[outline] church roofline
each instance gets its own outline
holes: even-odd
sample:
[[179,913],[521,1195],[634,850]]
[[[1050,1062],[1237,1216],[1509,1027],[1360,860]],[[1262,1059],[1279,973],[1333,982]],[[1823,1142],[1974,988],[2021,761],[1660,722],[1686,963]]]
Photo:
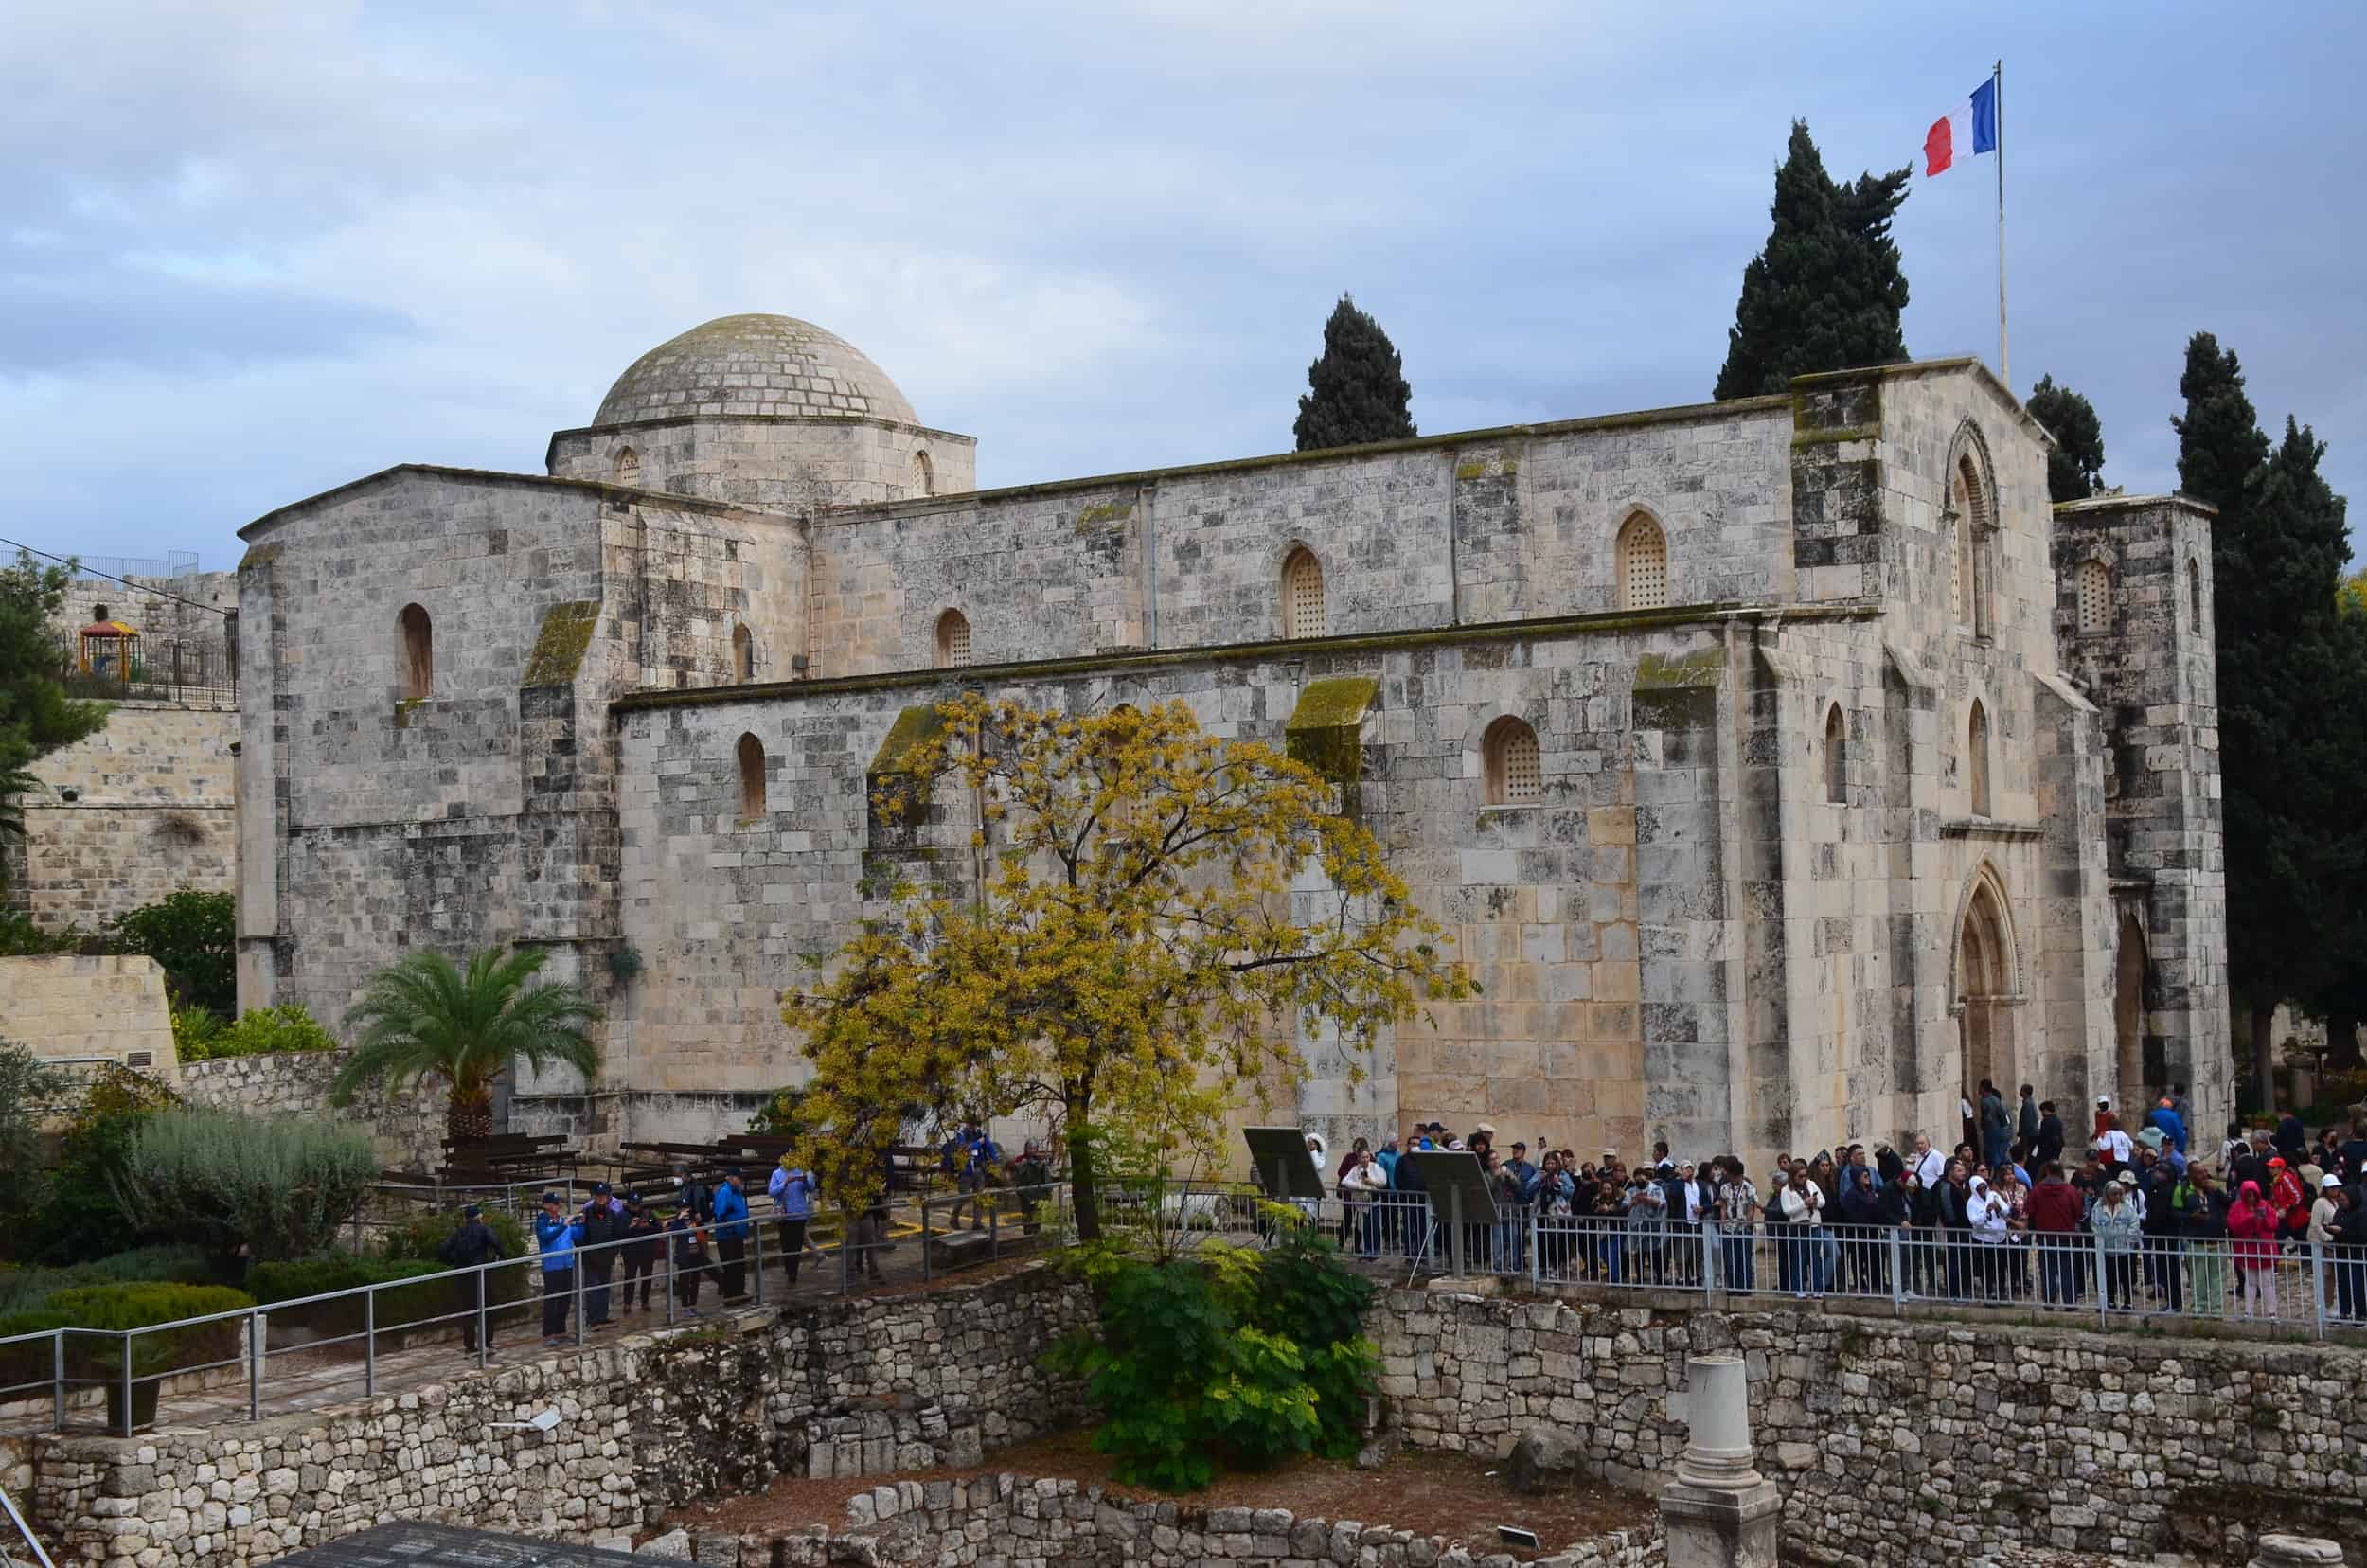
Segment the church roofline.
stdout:
[[2173,508],[2189,511],[2206,519],[2216,520],[2219,511],[2213,504],[2180,492],[2154,492],[2142,494],[2109,494],[2054,504],[2053,510],[2058,514]]
[[689,687],[644,687],[611,699],[611,712],[860,692],[911,686],[952,686],[1143,671],[1198,664],[1388,650],[1611,632],[1650,631],[1693,625],[1717,626],[1737,619],[1791,622],[1878,619],[1886,611],[1880,600],[1817,604],[1747,604],[1736,601],[1710,602],[1648,611],[1623,611],[1294,639],[1270,639],[964,666],[904,668],[827,678]]
[[2050,432],[1982,360],[1970,354],[1937,359],[1905,361],[1877,365],[1794,376],[1789,384],[1795,391],[1872,379],[1905,379],[1969,370],[1976,380],[1985,384],[2009,409],[2051,448],[2057,444]]
[[775,524],[794,524],[794,517],[673,492],[617,485],[605,481],[403,462],[273,509],[237,530],[239,537],[251,543],[297,517],[401,477],[412,475],[485,484],[577,490],[639,502],[661,504],[668,508]]

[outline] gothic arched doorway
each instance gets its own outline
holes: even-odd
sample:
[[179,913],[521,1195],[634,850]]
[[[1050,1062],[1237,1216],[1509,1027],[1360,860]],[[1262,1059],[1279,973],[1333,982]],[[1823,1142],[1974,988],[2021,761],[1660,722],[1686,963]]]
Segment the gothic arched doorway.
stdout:
[[2144,934],[2134,915],[2125,913],[2120,927],[2115,971],[2114,1019],[2116,1051],[2115,1061],[2119,1101],[2125,1108],[2139,1105],[2145,1083],[2145,989],[2148,960]]
[[1955,1006],[1959,1023],[1962,1080],[1966,1099],[1978,1102],[1978,1086],[1984,1080],[1995,1083],[2010,1101],[2021,1075],[2015,1024],[2020,997],[2017,987],[2018,969],[2010,912],[1994,872],[1985,866],[1974,880],[1959,921],[1954,970]]

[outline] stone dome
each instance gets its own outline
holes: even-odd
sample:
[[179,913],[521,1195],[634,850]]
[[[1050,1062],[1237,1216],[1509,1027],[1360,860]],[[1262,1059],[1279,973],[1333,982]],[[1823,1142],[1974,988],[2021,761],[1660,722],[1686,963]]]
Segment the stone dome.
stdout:
[[915,410],[885,372],[851,344],[810,323],[782,315],[753,313],[723,316],[690,330],[644,354],[617,379],[603,400],[593,422],[598,426],[702,416],[776,416],[880,419],[918,424]]

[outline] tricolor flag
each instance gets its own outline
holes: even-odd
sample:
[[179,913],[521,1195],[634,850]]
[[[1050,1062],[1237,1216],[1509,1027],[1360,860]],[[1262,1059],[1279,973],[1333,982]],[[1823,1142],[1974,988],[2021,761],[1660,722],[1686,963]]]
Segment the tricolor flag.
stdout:
[[1960,159],[1996,151],[1998,145],[1997,81],[1994,77],[1984,81],[1947,116],[1932,124],[1923,143],[1926,177],[1935,176],[1948,170]]

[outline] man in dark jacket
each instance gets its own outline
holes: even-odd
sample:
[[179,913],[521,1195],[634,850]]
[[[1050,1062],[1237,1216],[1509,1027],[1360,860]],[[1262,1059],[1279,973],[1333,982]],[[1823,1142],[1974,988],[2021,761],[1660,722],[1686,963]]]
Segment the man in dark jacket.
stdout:
[[2140,1176],[2145,1207],[2140,1227],[2147,1257],[2150,1288],[2165,1301],[2168,1310],[2176,1315],[2184,1310],[2184,1293],[2181,1262],[2181,1227],[2173,1199],[2180,1176],[2169,1158],[2155,1160]]
[[1982,1144],[1982,1160],[1993,1169],[2003,1164],[2009,1151],[2013,1125],[2000,1093],[1994,1085],[1984,1080],[1981,1087],[1978,1114]]
[[2281,1116],[2276,1128],[2273,1140],[2277,1151],[2284,1156],[2289,1165],[2298,1166],[2306,1145],[2306,1131],[2301,1118],[2295,1112],[2289,1110]]
[[619,1291],[619,1314],[650,1309],[653,1275],[663,1244],[658,1219],[637,1191],[626,1194],[622,1233],[625,1243],[620,1249],[625,1277]]
[[485,1360],[495,1359],[491,1345],[491,1320],[487,1314],[487,1277],[481,1266],[501,1259],[505,1255],[497,1237],[484,1221],[480,1205],[472,1203],[464,1206],[462,1223],[439,1248],[438,1258],[450,1267],[475,1271],[458,1277],[457,1310],[466,1314],[460,1318],[461,1344],[465,1350],[474,1355],[478,1346],[477,1333],[481,1322],[485,1327]]
[[2054,1102],[2050,1100],[2039,1104],[2038,1108],[2039,1114],[2032,1155],[2036,1167],[2060,1162],[2067,1134]]
[[2039,1131],[2040,1117],[2033,1085],[2026,1083],[2020,1086],[2017,1126],[2017,1140],[2022,1158],[2030,1163],[2030,1167],[2034,1172],[2041,1162],[2036,1158],[2036,1152]]
[[610,1322],[610,1283],[617,1257],[617,1250],[610,1244],[622,1238],[623,1225],[612,1202],[613,1195],[608,1183],[596,1183],[580,1217],[578,1266],[583,1270],[583,1311],[585,1327],[603,1327]]

